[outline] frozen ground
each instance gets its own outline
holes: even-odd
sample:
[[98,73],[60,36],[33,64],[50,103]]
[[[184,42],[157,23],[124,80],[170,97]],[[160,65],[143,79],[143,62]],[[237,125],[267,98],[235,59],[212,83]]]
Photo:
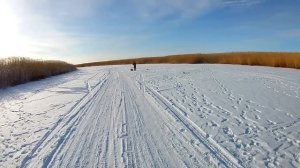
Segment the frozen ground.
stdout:
[[0,167],[300,167],[300,79],[299,70],[277,68],[222,65],[138,65],[138,70],[134,72],[129,71],[130,66],[115,66],[84,68],[71,73],[6,89],[0,91]]

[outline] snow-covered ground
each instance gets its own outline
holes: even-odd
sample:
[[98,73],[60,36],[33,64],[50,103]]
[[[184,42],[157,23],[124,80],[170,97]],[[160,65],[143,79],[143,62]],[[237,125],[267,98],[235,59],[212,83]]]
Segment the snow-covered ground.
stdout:
[[75,72],[17,86],[0,91],[0,167],[300,167],[300,70],[278,68],[229,65],[186,65],[138,65],[138,69],[135,73],[130,71],[131,66],[114,66],[83,68]]

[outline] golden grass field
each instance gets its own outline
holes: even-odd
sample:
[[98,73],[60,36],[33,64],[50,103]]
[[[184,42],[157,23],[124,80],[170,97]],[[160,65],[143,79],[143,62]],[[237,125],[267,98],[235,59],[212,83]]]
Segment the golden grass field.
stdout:
[[14,58],[0,59],[0,88],[4,88],[9,86],[13,86],[19,84],[25,83],[31,81],[45,78],[51,76],[60,74],[76,70],[76,68],[74,65],[70,64],[60,61],[44,61],[31,59],[20,57],[12,57]]
[[195,54],[173,55],[159,57],[155,57],[137,58],[131,59],[117,60],[97,62],[86,63],[77,65],[78,67],[93,66],[108,65],[131,64],[135,61],[138,64],[157,64],[161,63],[178,64],[186,63],[187,64],[201,64],[205,63],[214,64],[233,64],[248,65],[267,66],[276,67],[295,68],[300,69],[300,53],[280,52],[234,52],[230,53],[223,53],[201,54]]

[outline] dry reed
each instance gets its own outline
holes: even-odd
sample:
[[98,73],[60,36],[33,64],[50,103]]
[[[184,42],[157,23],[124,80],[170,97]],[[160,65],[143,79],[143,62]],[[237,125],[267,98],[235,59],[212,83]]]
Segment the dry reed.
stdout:
[[117,60],[98,62],[87,63],[76,65],[80,67],[90,66],[109,65],[128,64],[132,64],[134,61],[139,64],[157,64],[161,63],[180,64],[182,63],[191,64],[209,63],[214,64],[231,64],[250,65],[265,66],[280,67],[293,68],[300,69],[300,53],[276,52],[235,52],[231,53],[223,53],[201,54],[194,54],[174,55],[159,57],[152,57],[129,59],[121,60]]
[[60,61],[45,61],[37,60],[21,57],[14,57],[12,58],[0,59],[0,88],[3,88],[20,84],[25,83],[30,81],[42,79],[47,77],[64,73],[76,70],[76,68],[74,65],[70,64]]

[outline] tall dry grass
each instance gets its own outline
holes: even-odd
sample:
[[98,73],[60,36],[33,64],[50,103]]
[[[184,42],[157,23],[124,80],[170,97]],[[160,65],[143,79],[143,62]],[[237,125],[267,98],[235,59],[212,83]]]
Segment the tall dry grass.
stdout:
[[201,54],[194,54],[174,55],[159,57],[137,58],[133,59],[117,60],[99,62],[95,62],[76,65],[80,67],[89,66],[110,65],[127,64],[132,64],[134,61],[139,64],[152,64],[165,63],[178,64],[182,63],[193,64],[207,63],[216,64],[231,64],[250,65],[267,66],[278,67],[295,68],[300,69],[300,53],[268,52],[235,52],[231,53],[223,53]]
[[0,59],[0,88],[4,88],[10,86],[12,86],[28,82],[30,81],[42,79],[47,77],[64,73],[76,70],[76,68],[74,65],[70,64],[60,61],[43,61],[20,57],[14,57],[12,58]]

